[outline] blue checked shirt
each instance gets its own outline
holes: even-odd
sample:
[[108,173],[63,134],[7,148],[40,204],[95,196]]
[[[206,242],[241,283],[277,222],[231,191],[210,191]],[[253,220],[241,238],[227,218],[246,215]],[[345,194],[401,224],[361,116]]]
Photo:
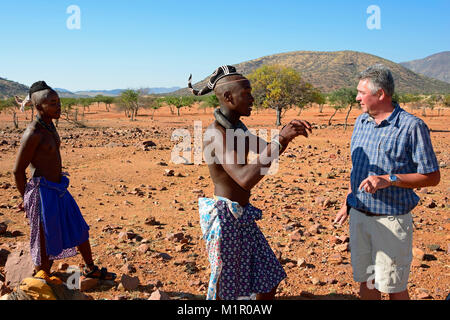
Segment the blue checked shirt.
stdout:
[[367,113],[362,114],[356,120],[351,142],[352,169],[351,174],[351,187],[352,193],[347,197],[347,202],[350,207],[378,214],[395,215],[400,215],[408,213],[418,204],[419,198],[412,189],[395,187],[394,186],[379,190],[373,194],[357,189],[363,180],[372,175],[382,175],[415,173],[426,174],[440,170],[432,145],[428,127],[423,121],[402,109],[396,104],[393,113],[378,125]]

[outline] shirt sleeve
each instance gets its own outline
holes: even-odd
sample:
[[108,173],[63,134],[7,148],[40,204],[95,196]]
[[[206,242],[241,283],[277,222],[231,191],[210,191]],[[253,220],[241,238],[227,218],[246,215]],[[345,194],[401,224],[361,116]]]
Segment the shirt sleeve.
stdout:
[[412,161],[416,164],[417,168],[417,173],[426,174],[434,172],[439,170],[438,162],[432,146],[429,130],[428,126],[421,120],[418,120],[412,127],[411,131],[410,138],[412,153]]

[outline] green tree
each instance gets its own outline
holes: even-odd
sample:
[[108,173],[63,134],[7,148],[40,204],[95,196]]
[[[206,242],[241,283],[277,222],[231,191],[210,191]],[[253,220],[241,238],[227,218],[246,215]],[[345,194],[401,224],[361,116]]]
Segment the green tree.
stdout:
[[[62,98],[60,99],[61,103],[61,113],[62,119],[78,127],[86,127],[83,123],[78,120],[78,110],[77,106],[80,104],[79,99],[73,98]],[[59,120],[58,118],[55,122],[55,125],[58,126]]]
[[72,109],[77,103],[77,99],[73,98],[62,98],[60,99],[61,103],[61,115],[64,115],[67,121],[68,120],[69,122],[71,115]]
[[119,105],[119,107],[123,108],[125,111],[126,116],[130,118],[130,121],[135,121],[136,116],[139,109],[139,92],[134,90],[129,89],[122,92],[118,99]]
[[189,107],[196,101],[194,97],[188,96],[183,96],[177,97],[171,96],[165,98],[165,102],[169,105],[170,105],[174,106],[177,110],[177,115],[180,116],[180,109],[184,107]]
[[137,91],[139,92],[138,103],[139,109],[153,109],[152,115],[152,119],[153,121],[154,113],[161,105],[155,95],[145,95],[144,91]]
[[277,127],[281,125],[282,110],[291,108],[293,106],[297,106],[301,107],[305,106],[308,100],[310,84],[302,80],[300,75],[295,69],[276,65],[271,66],[262,66],[247,77],[251,81],[253,90],[252,93],[255,99],[255,105],[265,108],[271,108],[276,110],[277,117],[276,122]]
[[335,110],[334,112],[329,119],[328,124],[329,125],[331,125],[331,122],[334,117],[338,111],[345,108],[345,106],[343,105],[333,104],[331,105],[334,110]]
[[[85,109],[89,109],[87,110],[90,111],[90,106],[93,102],[94,104],[95,99],[91,98],[81,98],[78,100],[78,104],[83,108],[83,116],[84,118],[85,110]],[[78,110],[79,109],[76,109],[76,113]],[[77,120],[76,118],[75,120]]]
[[399,95],[399,99],[398,101],[401,106],[403,103],[403,107],[406,107],[406,104],[409,103],[410,105],[410,112],[413,113],[414,113],[414,109],[418,108],[417,107],[416,103],[420,102],[422,99],[423,98],[419,95],[415,94],[401,94]]
[[154,119],[154,115],[156,111],[157,110],[162,107],[165,103],[165,99],[161,97],[159,98],[157,98],[155,97],[152,104],[151,104],[150,108],[152,109],[152,113],[151,117],[152,121]]
[[436,106],[444,101],[444,97],[438,94],[432,94],[434,95],[426,96],[422,97],[421,101],[420,101],[423,106],[422,109],[422,115],[425,116],[426,116],[426,108],[428,108],[432,110],[434,110],[435,106]]
[[444,102],[445,96],[441,94],[433,94],[430,98],[433,103],[433,106],[429,108],[431,108],[433,110],[436,106],[439,107],[439,106],[444,104]]
[[448,95],[445,95],[444,100],[444,104],[446,107],[450,107],[450,94],[446,94]]
[[316,89],[312,90],[312,102],[316,103],[319,107],[319,113],[322,113],[323,111],[323,107],[325,104],[327,100],[326,101],[326,97],[319,89],[315,88]]
[[334,114],[330,117],[328,125],[331,125],[331,119],[334,117],[338,110],[347,108],[348,106],[348,111],[345,120],[344,130],[346,130],[349,115],[353,107],[356,103],[357,90],[354,88],[342,88],[335,91],[330,94],[329,98],[330,102],[335,110]]
[[302,111],[308,107],[312,107],[313,102],[314,104],[315,92],[313,91],[317,90],[309,83],[305,82],[303,84],[303,88],[301,88],[302,92],[302,94],[299,98],[295,105],[298,109],[299,111],[296,115],[300,116]]
[[[91,98],[91,102],[93,103],[97,103],[97,107],[100,107],[100,103],[104,103],[104,98],[106,98],[105,96],[101,95],[96,95],[95,97]],[[107,112],[108,111],[109,111],[107,107],[106,105]]]
[[406,104],[411,102],[411,99],[412,95],[410,94],[399,94],[395,93],[393,97],[393,101],[397,102],[403,109]]
[[97,103],[97,108],[98,106],[99,108],[101,101],[102,103],[101,98],[104,96],[100,95],[97,95],[91,98],[92,103]]
[[124,101],[120,95],[116,100],[115,103],[116,107],[118,111],[123,111],[126,117],[126,118],[130,118],[129,111],[129,109],[127,105]]
[[427,116],[426,111],[427,108],[431,102],[429,99],[429,96],[425,95],[420,95],[419,97],[418,95],[418,100],[419,104],[418,109],[422,110],[421,115],[425,117]]
[[13,97],[2,100],[0,100],[0,111],[3,111],[11,113],[13,122],[15,128],[18,129],[19,125],[17,114],[18,106],[15,101]]
[[[192,96],[183,96],[182,99],[183,107],[188,107],[188,108],[192,107],[192,105],[198,101],[199,101],[196,97]],[[178,115],[180,115],[179,112],[179,108],[178,111]]]
[[101,101],[102,102],[104,103],[107,111],[109,112],[112,104],[115,102],[115,98],[110,96],[102,96]]
[[217,97],[214,93],[213,95],[206,96],[206,98],[204,98],[200,104],[199,109],[203,109],[206,114],[206,108],[210,108],[214,109],[220,105]]

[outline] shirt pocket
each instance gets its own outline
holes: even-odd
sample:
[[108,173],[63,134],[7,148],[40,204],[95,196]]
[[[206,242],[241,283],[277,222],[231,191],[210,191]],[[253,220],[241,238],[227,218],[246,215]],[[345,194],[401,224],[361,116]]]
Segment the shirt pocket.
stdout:
[[382,135],[380,140],[378,144],[378,163],[383,163],[385,167],[384,169],[389,173],[401,173],[403,168],[408,165],[408,153],[406,142],[402,140],[401,135],[390,132]]

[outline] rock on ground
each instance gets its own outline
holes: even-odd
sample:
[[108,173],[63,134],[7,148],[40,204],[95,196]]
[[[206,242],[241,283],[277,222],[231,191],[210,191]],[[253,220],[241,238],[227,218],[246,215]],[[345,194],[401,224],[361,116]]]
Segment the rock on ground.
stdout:
[[125,274],[122,276],[120,284],[122,285],[125,290],[129,291],[136,290],[140,283],[139,279],[140,278],[136,277],[129,276]]
[[164,292],[159,290],[157,290],[153,292],[148,300],[170,300],[170,298],[167,293]]
[[6,284],[9,288],[13,288],[20,284],[23,279],[32,276],[34,272],[34,265],[33,265],[29,249],[29,244],[24,242],[19,242],[16,248],[8,257],[5,267],[5,272]]

